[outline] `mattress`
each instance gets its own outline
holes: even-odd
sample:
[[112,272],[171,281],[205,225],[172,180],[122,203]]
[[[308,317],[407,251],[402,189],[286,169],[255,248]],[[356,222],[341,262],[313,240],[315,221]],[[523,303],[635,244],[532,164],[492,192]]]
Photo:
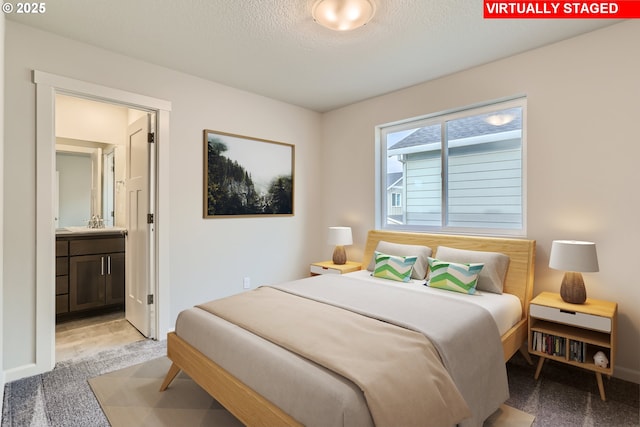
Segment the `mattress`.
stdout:
[[520,299],[514,295],[505,293],[501,294],[479,291],[472,295],[463,294],[446,290],[431,288],[425,285],[425,280],[419,280],[413,279],[408,282],[399,282],[373,277],[370,271],[364,270],[354,272],[345,274],[345,276],[366,280],[393,287],[405,289],[417,292],[430,293],[441,295],[445,297],[469,302],[484,308],[490,313],[496,323],[501,336],[522,319],[522,305]]

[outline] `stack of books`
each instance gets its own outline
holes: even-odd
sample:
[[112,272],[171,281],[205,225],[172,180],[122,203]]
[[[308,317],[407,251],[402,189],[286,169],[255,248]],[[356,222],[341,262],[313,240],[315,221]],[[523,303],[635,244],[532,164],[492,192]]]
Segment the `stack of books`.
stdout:
[[577,341],[570,340],[569,357],[570,360],[575,361],[582,363],[586,362],[586,348],[587,346],[585,342]]
[[566,355],[566,351],[565,338],[537,331],[533,331],[533,337],[532,348],[536,351],[555,356],[559,356],[561,357]]

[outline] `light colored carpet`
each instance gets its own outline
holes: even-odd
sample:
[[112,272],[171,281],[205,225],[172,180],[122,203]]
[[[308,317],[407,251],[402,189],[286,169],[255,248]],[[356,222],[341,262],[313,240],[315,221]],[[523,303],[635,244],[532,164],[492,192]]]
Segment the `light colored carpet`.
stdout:
[[[165,392],[158,392],[159,388],[171,362],[164,356],[144,363],[99,376],[88,381],[110,423],[114,427],[145,426],[221,426],[230,427],[241,426],[240,422],[221,406],[187,376],[181,373]],[[531,427],[534,417],[516,409],[504,405],[485,422],[485,427]]]
[[[546,362],[539,380],[534,379],[536,364],[531,365],[517,352],[507,364],[510,392],[511,396],[502,409],[489,420],[495,425],[514,425],[508,419],[515,414],[502,414],[513,407],[535,416],[533,427],[561,426],[565,427],[610,426],[640,427],[640,385],[615,378],[605,379],[607,401],[601,401],[595,377],[591,371],[552,361]],[[143,340],[100,352],[96,356],[59,362],[52,371],[5,384],[1,427],[111,427],[89,384],[89,379],[131,366],[163,357],[166,353],[166,341]],[[156,384],[158,388],[164,373],[161,368]]]

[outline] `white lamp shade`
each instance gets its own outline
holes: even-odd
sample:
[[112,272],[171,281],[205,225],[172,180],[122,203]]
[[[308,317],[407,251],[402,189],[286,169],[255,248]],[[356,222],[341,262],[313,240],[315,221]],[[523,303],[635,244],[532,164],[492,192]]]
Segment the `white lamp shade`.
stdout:
[[352,236],[351,227],[329,227],[328,238],[328,244],[330,245],[339,246],[350,245],[353,243]]
[[549,263],[549,267],[558,270],[573,272],[598,272],[599,268],[595,243],[590,242],[567,240],[554,240],[552,244]]

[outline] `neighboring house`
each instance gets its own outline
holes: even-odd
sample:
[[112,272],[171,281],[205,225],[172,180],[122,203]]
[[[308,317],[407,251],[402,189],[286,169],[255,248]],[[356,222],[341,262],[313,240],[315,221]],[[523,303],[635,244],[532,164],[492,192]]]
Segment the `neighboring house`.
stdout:
[[[522,206],[522,115],[518,108],[500,111],[502,115],[508,115],[510,122],[495,124],[490,123],[491,113],[447,121],[448,159],[448,198],[449,202],[448,225],[453,226],[474,227],[521,228]],[[397,179],[396,174],[388,174],[388,181],[395,181],[393,193],[403,194],[404,208],[389,198],[387,211],[392,217],[388,221],[401,224],[432,226],[440,226],[442,218],[441,138],[442,134],[440,122],[419,128],[389,148],[386,153],[403,163],[404,178]]]

